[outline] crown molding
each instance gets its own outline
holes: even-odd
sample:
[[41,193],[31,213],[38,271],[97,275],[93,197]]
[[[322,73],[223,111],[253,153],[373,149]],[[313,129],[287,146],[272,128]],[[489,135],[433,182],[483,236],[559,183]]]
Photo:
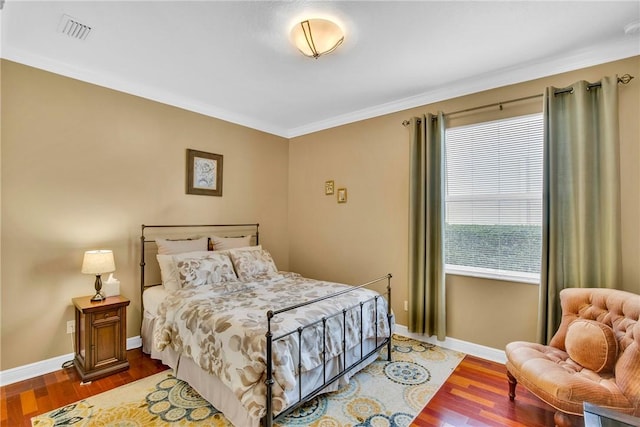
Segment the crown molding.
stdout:
[[2,58],[82,81],[187,110],[285,138],[293,138],[328,129],[453,98],[508,85],[522,82],[630,57],[640,55],[640,44],[637,36],[624,36],[617,39],[576,51],[569,55],[560,55],[538,61],[532,61],[442,86],[434,90],[390,102],[377,105],[327,119],[288,129],[250,117],[238,114],[165,91],[159,88],[129,82],[110,75],[93,72],[16,49],[5,45],[0,53]]
[[0,53],[2,58],[71,78],[146,99],[154,101],[236,124],[286,138],[287,130],[271,124],[246,116],[237,114],[232,112],[163,90],[159,88],[131,82],[108,74],[97,73],[84,69],[73,67],[65,63],[36,55],[5,45]]
[[560,55],[542,60],[529,62],[460,81],[440,87],[438,89],[368,108],[290,129],[287,135],[288,139],[367,119],[426,105],[437,102],[504,86],[549,76],[640,55],[640,44],[637,37],[626,36],[607,43],[592,46],[587,49],[577,50],[570,55]]

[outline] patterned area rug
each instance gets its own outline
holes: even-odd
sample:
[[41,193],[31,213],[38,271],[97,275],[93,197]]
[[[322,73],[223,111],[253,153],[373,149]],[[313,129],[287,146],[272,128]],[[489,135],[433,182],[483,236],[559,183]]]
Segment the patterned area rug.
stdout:
[[[282,419],[277,420],[276,425],[282,427],[314,426],[331,427],[357,427],[408,426],[448,377],[463,358],[464,354],[394,334],[392,349],[392,362],[386,362],[386,351],[382,352],[378,360],[351,378],[348,385],[335,392],[321,395]],[[198,395],[188,384],[174,378],[168,370],[52,411],[48,413],[32,418],[32,426],[71,426],[77,427],[100,426],[122,427],[135,426],[211,426],[230,427],[231,425],[221,413]]]

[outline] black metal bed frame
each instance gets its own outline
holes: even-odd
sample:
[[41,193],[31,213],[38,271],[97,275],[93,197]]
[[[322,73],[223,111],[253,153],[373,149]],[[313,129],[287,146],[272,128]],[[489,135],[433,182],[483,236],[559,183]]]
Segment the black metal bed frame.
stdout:
[[[382,348],[387,346],[387,360],[391,361],[391,320],[393,316],[391,312],[391,273],[360,285],[303,303],[296,304],[277,310],[271,310],[267,312],[266,376],[267,394],[266,407],[267,413],[263,419],[263,426],[272,427],[274,421],[272,404],[273,370],[272,362],[273,354],[273,342],[297,333],[298,337],[298,401],[280,413],[277,417],[282,417],[296,409],[316,396],[324,389],[347,374]],[[378,300],[383,295],[377,295],[303,326],[275,337],[271,330],[271,322],[276,315],[280,314],[321,301],[339,296],[367,286],[375,284],[387,280],[387,320],[389,328],[389,336],[378,341]],[[301,360],[302,334],[306,328],[315,326],[322,322],[322,350],[323,372],[323,383],[315,389],[309,392],[303,396],[302,391]],[[326,328],[328,319],[342,315],[342,357],[343,365],[341,370],[331,378],[327,379],[326,340]],[[360,358],[347,366],[346,320],[347,312],[359,308],[360,325],[359,334]],[[362,321],[364,305],[370,301],[374,302],[375,341],[376,347],[364,355],[364,342]]]
[[[197,225],[193,224],[185,225],[149,225],[141,224],[140,247],[141,247],[140,258],[140,296],[146,288],[160,285],[160,283],[148,285],[145,284],[145,268],[146,264],[145,253],[145,244],[155,242],[155,240],[147,240],[145,236],[145,229],[152,228],[159,229],[161,228],[166,229],[171,228],[175,229],[212,228],[223,228],[227,227],[232,228],[244,228],[255,227],[255,233],[256,245],[259,245],[259,223],[241,223],[237,224],[213,224]],[[141,299],[141,315],[144,316],[144,308],[142,298]],[[176,239],[179,240],[189,240],[189,238]]]
[[[386,346],[387,350],[387,360],[391,361],[391,342],[392,330],[391,326],[393,315],[391,309],[391,273],[366,283],[309,301],[292,305],[278,310],[269,310],[266,314],[267,327],[266,338],[266,415],[261,419],[263,427],[272,427],[275,419],[285,416],[320,394],[326,387],[337,381]],[[378,299],[383,297],[382,294],[377,295],[297,328],[274,337],[272,330],[272,321],[277,316],[290,311],[351,292],[358,289],[379,283],[386,280],[387,313],[386,313],[389,336],[378,339]],[[273,413],[273,347],[274,343],[293,334],[298,334],[298,401],[291,405],[275,417]],[[303,395],[301,350],[302,335],[305,329],[319,325],[322,322],[322,345],[323,381],[321,385]],[[331,377],[327,379],[326,340],[327,323],[331,318],[342,316],[342,354],[337,357],[342,357],[342,369]],[[259,223],[254,224],[221,224],[199,225],[142,225],[140,238],[141,244],[141,295],[146,287],[154,286],[145,284],[145,244],[155,240],[147,240],[144,233],[146,228],[200,228],[255,227],[256,246],[259,242]],[[346,318],[349,311],[359,309],[359,336],[360,358],[347,366],[347,323]],[[364,355],[363,318],[363,306],[372,301],[374,305],[375,341],[375,347]]]

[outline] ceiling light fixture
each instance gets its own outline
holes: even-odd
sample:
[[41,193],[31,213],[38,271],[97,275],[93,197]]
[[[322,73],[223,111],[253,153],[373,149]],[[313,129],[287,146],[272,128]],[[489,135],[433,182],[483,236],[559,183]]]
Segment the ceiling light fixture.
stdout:
[[632,35],[640,33],[640,20],[636,21],[635,21],[628,24],[624,27],[625,34],[630,35]]
[[308,19],[297,24],[292,28],[291,35],[293,42],[302,54],[316,59],[321,56],[332,52],[344,41],[344,35],[342,29],[335,23],[326,19]]

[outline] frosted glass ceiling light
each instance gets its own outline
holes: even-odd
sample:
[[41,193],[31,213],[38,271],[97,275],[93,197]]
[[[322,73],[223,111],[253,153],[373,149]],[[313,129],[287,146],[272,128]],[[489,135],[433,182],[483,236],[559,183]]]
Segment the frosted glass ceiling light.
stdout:
[[344,35],[342,29],[334,22],[324,19],[308,19],[294,26],[291,32],[292,41],[300,51],[300,52],[306,56],[315,58],[332,52],[344,41]]
[[625,34],[630,35],[640,34],[640,20],[638,20],[627,24],[624,28],[624,30]]

